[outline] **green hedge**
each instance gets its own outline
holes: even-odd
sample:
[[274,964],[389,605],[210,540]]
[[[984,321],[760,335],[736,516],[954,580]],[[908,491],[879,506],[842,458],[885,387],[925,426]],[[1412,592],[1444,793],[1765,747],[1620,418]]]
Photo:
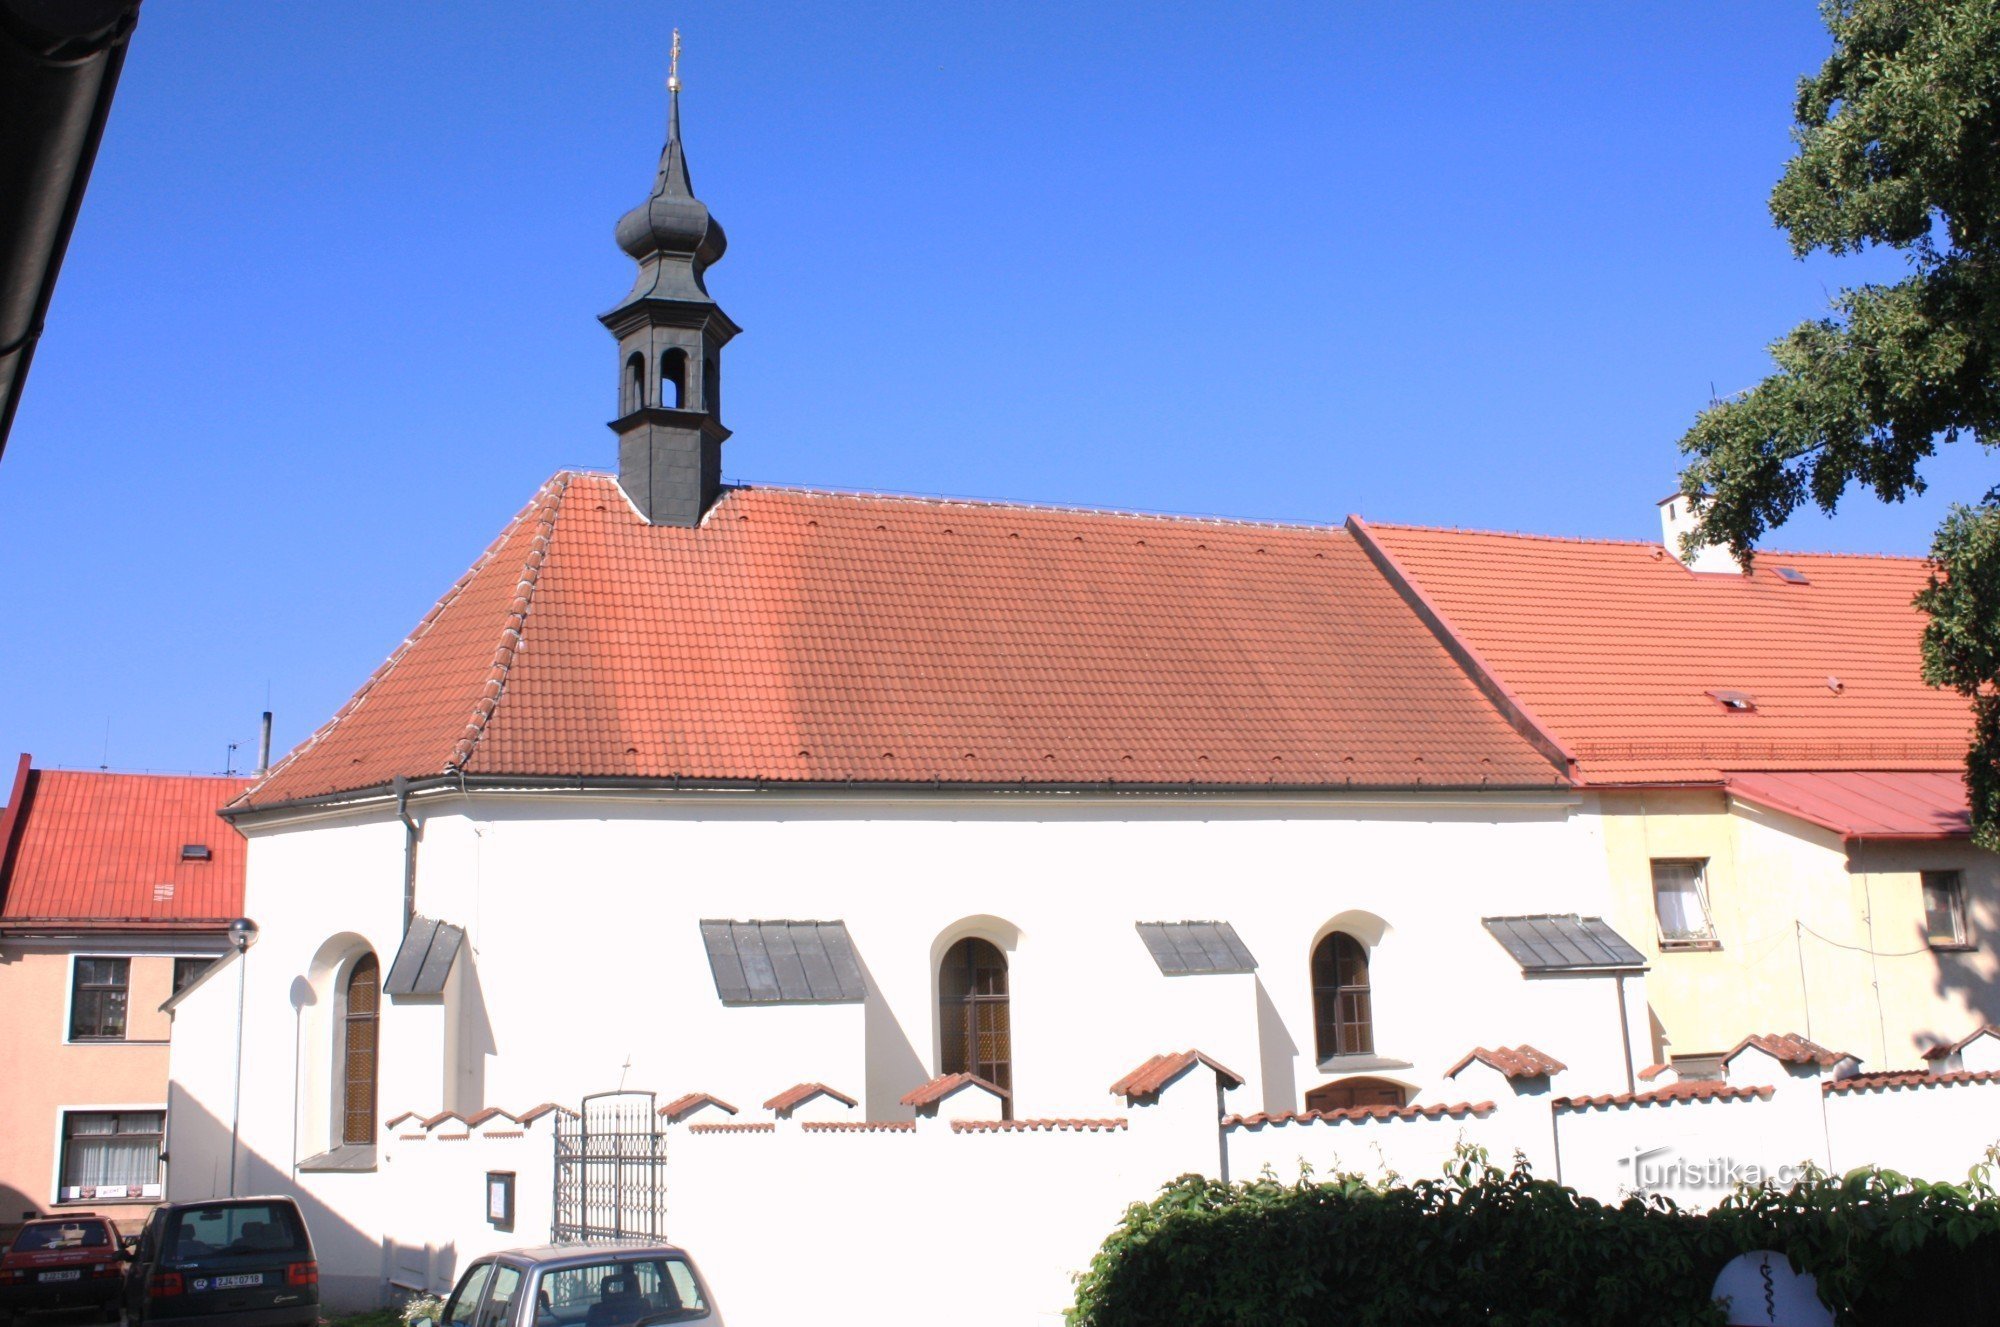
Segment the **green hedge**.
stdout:
[[1870,1168],[1840,1178],[1810,1170],[1792,1189],[1740,1188],[1711,1213],[1686,1212],[1659,1198],[1606,1205],[1532,1176],[1519,1156],[1510,1172],[1493,1167],[1478,1149],[1461,1149],[1441,1179],[1387,1185],[1348,1175],[1285,1184],[1269,1176],[1237,1186],[1188,1175],[1166,1186],[1153,1202],[1132,1206],[1080,1279],[1071,1327],[1305,1327],[1377,1324],[1716,1324],[1725,1320],[1708,1295],[1721,1266],[1741,1252],[1772,1248],[1812,1273],[1841,1323],[2000,1322],[2000,1202],[1987,1165],[1976,1168],[1964,1185],[1933,1184]]

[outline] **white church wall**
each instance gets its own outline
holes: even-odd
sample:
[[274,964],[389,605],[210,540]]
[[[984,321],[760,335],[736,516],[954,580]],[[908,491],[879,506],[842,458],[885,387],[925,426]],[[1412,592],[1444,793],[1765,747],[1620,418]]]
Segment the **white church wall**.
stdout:
[[[1531,1018],[1557,1043],[1599,1033],[1604,1011],[1540,1000],[1477,919],[1500,912],[1602,911],[1602,857],[1584,849],[1557,800],[1533,807],[1258,805],[1139,799],[1013,802],[776,799],[769,797],[573,803],[483,801],[469,816],[448,801],[426,815],[418,909],[468,927],[493,1044],[483,1075],[490,1100],[571,1099],[626,1078],[755,1104],[792,1082],[818,1080],[862,1098],[870,1117],[906,1115],[896,1099],[936,1071],[936,960],[954,939],[975,933],[1009,955],[1017,1113],[1034,1113],[1103,1094],[1117,1074],[1158,1051],[1228,1043],[1259,1101],[1296,1097],[1325,1078],[1311,1048],[1310,946],[1336,920],[1379,929],[1372,970],[1378,1055],[1409,1067],[1385,1073],[1419,1086],[1476,1040],[1522,1041]],[[845,919],[869,978],[870,1000],[852,1009],[725,1007],[718,1000],[695,923],[703,917]],[[1229,919],[1261,964],[1254,979],[1161,976],[1132,927],[1136,920]]]

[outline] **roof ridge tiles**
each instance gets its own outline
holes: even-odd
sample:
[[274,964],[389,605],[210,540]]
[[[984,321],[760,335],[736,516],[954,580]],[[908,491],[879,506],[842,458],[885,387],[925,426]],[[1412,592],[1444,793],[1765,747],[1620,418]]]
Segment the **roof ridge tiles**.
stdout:
[[553,536],[559,509],[574,474],[561,470],[546,484],[529,507],[537,512],[537,530],[528,551],[481,696],[475,703],[467,728],[455,746],[447,769],[462,770],[471,760],[500,701],[526,628],[528,615]]
[[261,779],[238,795],[230,806],[241,807],[249,805],[257,794],[338,729],[344,721],[363,708],[371,694],[424,639],[448,609],[502,551],[528,517],[542,507],[551,488],[566,488],[577,472],[562,469],[544,483],[531,500],[507,522],[498,535],[420,619],[418,623],[337,711],[308,737],[269,768]]
[[929,494],[889,490],[852,489],[759,482],[742,482],[726,485],[725,492],[732,490],[784,493],[803,496],[868,501],[906,502],[919,505],[1010,510],[1062,515],[1095,516],[1333,534],[1341,533],[1344,527],[1338,522],[1295,521],[1139,508],[1111,507],[944,494]]
[[[1665,550],[1661,540],[1610,536],[1567,535],[1505,529],[1371,520],[1367,523],[1375,529],[1420,533],[1504,538],[1549,543],[1621,546]],[[1921,563],[1929,560],[1924,555],[1833,550],[1778,549],[1760,547],[1754,551],[1757,559],[1764,563],[1783,558],[1851,558],[1903,563]]]

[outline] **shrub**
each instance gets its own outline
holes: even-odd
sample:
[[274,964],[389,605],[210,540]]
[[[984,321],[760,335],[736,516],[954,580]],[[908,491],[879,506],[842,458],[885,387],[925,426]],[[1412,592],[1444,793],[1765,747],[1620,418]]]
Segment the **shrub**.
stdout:
[[[2000,1202],[1981,1167],[1966,1186],[1928,1184],[1876,1169],[1835,1177],[1810,1171],[1792,1189],[1743,1188],[1709,1214],[1682,1211],[1661,1197],[1604,1204],[1534,1176],[1521,1158],[1502,1172],[1477,1149],[1461,1148],[1441,1177],[1404,1185],[1345,1174],[1284,1184],[1269,1175],[1234,1186],[1188,1174],[1167,1185],[1153,1202],[1132,1206],[1080,1278],[1071,1327],[1213,1327],[1491,1323],[1498,1327],[1574,1324],[1717,1324],[1725,1318],[1708,1296],[1720,1266],[1743,1251],[1777,1249],[1817,1277],[1822,1295],[1846,1323],[1905,1321],[1915,1304],[1936,1315],[1942,1294],[1991,1294],[2000,1272]],[[1969,1297],[1937,1320],[1982,1321]]]

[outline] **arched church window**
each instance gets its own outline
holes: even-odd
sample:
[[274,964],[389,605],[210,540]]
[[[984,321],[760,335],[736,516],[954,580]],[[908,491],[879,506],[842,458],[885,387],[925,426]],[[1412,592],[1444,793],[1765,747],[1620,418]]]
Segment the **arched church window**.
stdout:
[[1318,1059],[1324,1060],[1339,1055],[1369,1054],[1374,1052],[1368,952],[1353,936],[1334,931],[1322,939],[1313,951],[1311,969]]
[[380,970],[376,957],[371,952],[357,959],[347,977],[343,992],[342,1025],[343,1143],[365,1145],[375,1143],[379,1046]]
[[643,356],[635,352],[628,361],[621,399],[621,414],[629,414],[643,407],[645,400],[645,388],[646,368]]
[[957,941],[947,952],[939,972],[941,1047],[940,1074],[969,1072],[1011,1093],[1011,1042],[1007,959],[995,945],[979,937]]
[[684,349],[676,347],[665,351],[661,358],[661,405],[666,408],[680,409],[685,407],[685,393],[687,377],[687,354]]
[[720,392],[718,352],[712,349],[705,359],[703,367],[703,410],[710,415],[719,415],[720,407]]

